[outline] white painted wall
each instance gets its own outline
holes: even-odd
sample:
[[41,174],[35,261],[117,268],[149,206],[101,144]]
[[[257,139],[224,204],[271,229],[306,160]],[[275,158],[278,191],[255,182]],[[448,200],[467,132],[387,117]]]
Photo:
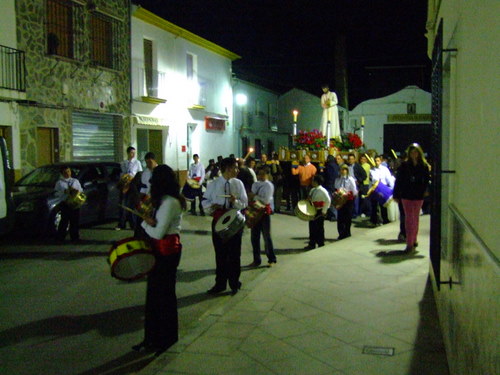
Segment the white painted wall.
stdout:
[[[153,116],[163,119],[168,128],[166,132],[164,161],[176,169],[187,169],[187,153],[181,151],[181,146],[187,145],[187,124],[195,124],[192,140],[191,154],[196,153],[200,154],[202,162],[206,165],[209,159],[221,155],[225,156],[236,152],[234,138],[236,134],[231,124],[233,103],[231,81],[231,60],[182,38],[132,16],[132,113]],[[140,99],[140,95],[144,95],[140,89],[140,70],[143,66],[143,38],[152,39],[154,52],[157,63],[157,70],[166,74],[164,85],[160,87],[158,96],[167,100],[165,104],[155,104],[143,103]],[[194,103],[191,97],[190,85],[186,78],[186,53],[197,55],[197,75],[199,79],[207,84],[207,99],[205,109],[189,109]],[[205,116],[227,118],[226,131],[206,131],[204,121]],[[132,140],[135,141],[135,134],[132,134]]]
[[[234,107],[233,111],[234,115],[234,128],[236,131],[235,139],[237,143],[237,151],[236,156],[244,156],[248,150],[241,150],[241,144],[240,137],[247,136],[251,147],[255,146],[255,139],[260,139],[263,146],[262,152],[268,154],[267,144],[268,140],[273,140],[276,152],[280,146],[285,146],[288,142],[288,134],[285,129],[281,129],[278,123],[278,102],[279,94],[268,89],[252,83],[237,79],[233,79],[233,83]],[[247,97],[247,104],[243,106],[239,106],[236,102],[236,96],[241,93]],[[276,126],[275,130],[270,129],[270,124]],[[270,122],[268,116],[274,117]],[[270,104],[274,109],[269,110]]]
[[383,140],[384,124],[388,123],[387,116],[390,114],[407,114],[407,104],[412,103],[416,103],[416,114],[431,114],[431,94],[415,86],[409,86],[399,91],[386,97],[384,97],[365,101],[361,103],[352,110],[349,115],[350,125],[350,129],[361,126],[361,117],[363,116],[365,120],[364,135],[364,141],[368,149],[376,149],[380,154],[383,150]]

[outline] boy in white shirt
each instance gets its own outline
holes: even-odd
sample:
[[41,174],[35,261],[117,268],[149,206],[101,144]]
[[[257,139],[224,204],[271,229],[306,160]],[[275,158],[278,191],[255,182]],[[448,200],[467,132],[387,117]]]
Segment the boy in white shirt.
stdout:
[[324,220],[331,203],[330,195],[326,189],[322,186],[323,178],[321,175],[314,175],[312,182],[312,187],[308,198],[317,210],[316,216],[313,220],[309,221],[309,244],[305,249],[309,250],[314,249],[318,244],[318,247],[323,247],[325,238],[324,233]]

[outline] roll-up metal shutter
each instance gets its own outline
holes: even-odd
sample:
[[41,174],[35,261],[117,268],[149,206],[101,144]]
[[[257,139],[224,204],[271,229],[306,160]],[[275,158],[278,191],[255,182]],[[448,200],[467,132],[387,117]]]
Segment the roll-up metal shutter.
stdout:
[[73,160],[78,161],[115,161],[120,160],[121,156],[120,150],[122,141],[121,124],[121,117],[117,116],[94,113],[75,112],[72,114],[73,132]]

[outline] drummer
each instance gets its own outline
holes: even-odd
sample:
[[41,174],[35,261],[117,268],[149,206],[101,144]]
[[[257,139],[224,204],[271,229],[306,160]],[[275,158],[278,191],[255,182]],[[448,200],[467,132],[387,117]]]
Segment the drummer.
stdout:
[[56,183],[54,190],[57,198],[61,199],[60,207],[61,211],[61,220],[60,220],[57,232],[57,239],[63,241],[67,234],[68,222],[69,226],[70,237],[72,241],[79,241],[79,226],[80,208],[74,208],[67,204],[67,200],[70,196],[71,192],[75,190],[82,192],[83,190],[78,179],[71,177],[72,173],[70,168],[67,166],[60,167],[61,177]]
[[268,260],[268,264],[271,266],[276,263],[276,256],[274,252],[273,243],[271,237],[271,214],[274,209],[274,201],[273,197],[274,193],[274,186],[269,180],[269,167],[265,166],[262,166],[257,169],[257,177],[258,181],[253,184],[251,189],[250,198],[253,200],[257,200],[266,206],[266,210],[265,213],[256,225],[251,228],[251,240],[253,251],[253,261],[248,267],[258,267],[261,263],[261,253],[260,235],[262,234],[264,241],[265,250]]
[[314,249],[318,244],[318,247],[323,247],[325,238],[324,233],[324,220],[331,203],[330,195],[326,189],[322,185],[324,181],[323,177],[320,175],[315,175],[312,179],[312,187],[308,198],[317,210],[315,218],[309,222],[309,244],[304,249],[309,250]]
[[220,164],[222,175],[211,183],[204,194],[204,198],[202,202],[203,207],[213,216],[212,225],[212,239],[215,251],[216,265],[216,272],[215,285],[206,292],[210,294],[216,294],[226,290],[228,281],[233,295],[237,293],[241,286],[241,282],[239,281],[241,257],[241,244],[243,229],[241,229],[229,239],[224,242],[215,231],[215,225],[217,221],[224,213],[230,209],[236,209],[241,210],[247,207],[248,201],[247,195],[243,184],[239,179],[235,178],[238,173],[238,167],[236,159],[232,158],[224,158]]
[[337,226],[339,235],[338,239],[340,240],[352,236],[350,231],[354,205],[354,200],[358,193],[356,185],[356,181],[353,177],[349,175],[349,167],[345,164],[340,167],[340,176],[335,181],[335,190],[343,189],[347,194],[347,199],[338,210]]
[[[387,186],[391,189],[393,189],[395,179],[391,174],[388,168],[382,164],[382,160],[383,160],[381,155],[377,155],[375,158],[375,166],[371,168],[370,175],[370,187],[377,181],[381,182]],[[371,214],[370,221],[373,226],[381,225],[380,220],[378,213],[378,207],[380,207],[380,213],[382,217],[382,223],[385,224],[389,223],[387,208],[382,205],[376,198],[376,194],[370,194],[371,210]]]
[[189,170],[188,174],[188,178],[195,180],[200,184],[200,189],[193,189],[194,191],[191,203],[191,207],[190,212],[191,214],[196,215],[196,211],[195,207],[196,203],[196,197],[198,197],[200,214],[201,216],[205,216],[202,204],[201,203],[203,195],[201,185],[204,181],[205,177],[205,170],[203,164],[199,160],[199,155],[194,153],[193,158],[194,163],[191,164]]
[[154,169],[151,180],[151,200],[155,210],[154,217],[145,217],[141,225],[151,240],[156,262],[152,272],[148,275],[146,296],[144,330],[144,340],[132,348],[137,351],[145,350],[154,351],[157,357],[178,341],[178,317],[176,291],[176,272],[180,261],[182,246],[180,242],[182,211],[186,209],[186,202],[183,196],[179,193],[180,189],[175,172],[168,165],[159,165]]

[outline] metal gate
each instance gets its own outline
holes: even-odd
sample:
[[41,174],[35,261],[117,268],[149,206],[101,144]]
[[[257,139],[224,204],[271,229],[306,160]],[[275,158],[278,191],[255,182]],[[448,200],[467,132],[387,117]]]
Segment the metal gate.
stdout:
[[122,138],[121,119],[117,116],[94,113],[75,112],[72,114],[73,134],[73,160],[78,161],[119,161],[121,157]]
[[430,244],[430,258],[438,288],[440,284],[441,239],[441,231],[442,195],[441,191],[442,187],[442,112],[443,90],[443,22],[441,20],[435,40],[433,49],[432,62],[432,74],[431,78],[432,82],[432,140],[431,154],[432,162],[432,186],[431,190],[432,198]]

